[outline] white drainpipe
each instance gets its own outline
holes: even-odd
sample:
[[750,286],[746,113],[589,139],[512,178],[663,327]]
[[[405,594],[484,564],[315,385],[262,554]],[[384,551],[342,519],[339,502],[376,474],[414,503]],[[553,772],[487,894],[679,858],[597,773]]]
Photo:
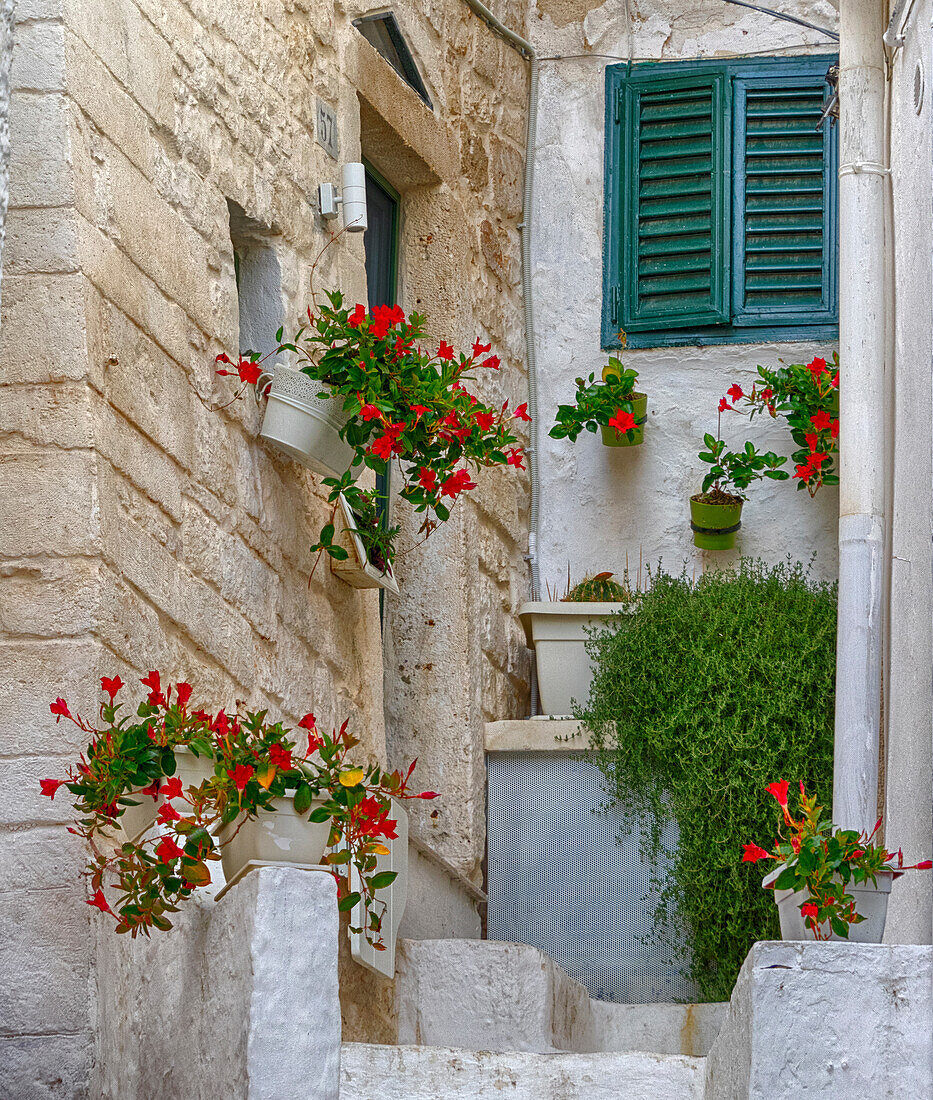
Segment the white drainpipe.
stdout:
[[876,0],[840,0],[840,70],[841,160],[839,175],[841,421],[840,426],[839,575],[833,819],[839,826],[871,830],[877,816],[885,574],[885,426],[885,193],[887,169],[884,116],[885,77],[883,5]]

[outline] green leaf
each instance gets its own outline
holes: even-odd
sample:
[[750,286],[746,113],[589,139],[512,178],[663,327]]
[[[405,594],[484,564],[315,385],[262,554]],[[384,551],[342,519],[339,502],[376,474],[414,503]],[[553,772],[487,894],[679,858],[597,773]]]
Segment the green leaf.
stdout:
[[314,823],[323,823],[329,820],[332,815],[323,805],[314,810],[309,816],[308,821]]
[[397,877],[398,872],[390,871],[384,871],[372,876],[368,880],[368,884],[372,890],[380,890],[392,884]]
[[361,895],[356,891],[345,896],[339,900],[337,905],[338,911],[343,912],[351,910],[361,899]]
[[296,813],[300,815],[304,814],[310,809],[313,799],[311,788],[307,782],[302,782],[296,789],[294,797],[294,808]]

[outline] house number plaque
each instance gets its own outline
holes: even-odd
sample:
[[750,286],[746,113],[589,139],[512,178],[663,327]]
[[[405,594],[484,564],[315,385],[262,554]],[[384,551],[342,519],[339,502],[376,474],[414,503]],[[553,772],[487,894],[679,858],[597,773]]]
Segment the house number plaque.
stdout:
[[316,137],[318,142],[332,158],[338,159],[338,134],[336,112],[320,99],[316,99]]

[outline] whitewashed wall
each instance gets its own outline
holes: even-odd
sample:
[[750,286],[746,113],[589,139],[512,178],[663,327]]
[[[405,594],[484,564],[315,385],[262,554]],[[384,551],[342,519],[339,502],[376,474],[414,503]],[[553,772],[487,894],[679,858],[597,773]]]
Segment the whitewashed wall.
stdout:
[[[537,0],[530,23],[534,43],[544,59],[542,71],[536,179],[534,287],[538,324],[542,490],[541,577],[552,584],[566,577],[568,562],[573,576],[597,570],[638,566],[639,557],[677,572],[685,562],[690,571],[725,565],[741,554],[776,561],[788,556],[807,563],[815,554],[814,574],[833,578],[836,567],[837,490],[823,488],[813,500],[789,482],[752,485],[735,553],[703,553],[693,547],[687,500],[699,489],[705,467],[697,458],[704,432],[715,431],[718,400],[733,381],[749,388],[757,364],[776,366],[779,358],[798,363],[833,349],[808,343],[628,351],[624,363],[640,372],[639,386],[649,394],[649,418],[642,447],[615,450],[585,433],[573,444],[547,438],[557,404],[572,399],[575,377],[600,369],[607,359],[600,347],[605,66],[627,58],[629,46],[624,4],[615,0],[599,5],[587,0]],[[833,43],[821,35],[713,0],[687,4],[674,0],[630,0],[632,53],[636,59],[677,60],[740,54],[833,52]],[[751,438],[760,446],[789,455],[793,447],[782,421],[748,421],[734,412],[723,416],[723,437],[732,446]],[[823,26],[835,27],[836,12],[828,2],[795,4],[793,11]]]

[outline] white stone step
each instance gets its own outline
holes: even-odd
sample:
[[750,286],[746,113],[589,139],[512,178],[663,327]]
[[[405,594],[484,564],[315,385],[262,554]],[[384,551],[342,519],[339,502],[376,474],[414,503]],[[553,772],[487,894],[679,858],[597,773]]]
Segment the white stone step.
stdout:
[[347,1043],[342,1045],[340,1100],[503,1100],[645,1100],[703,1100],[704,1059],[643,1053],[566,1053],[498,1052],[407,1046],[400,1047]]
[[727,1011],[728,1004],[687,1005],[677,1004],[623,1005],[591,1000],[584,985],[571,978],[542,951],[528,945],[495,941],[442,939],[399,941],[395,990],[397,1043],[489,1051],[553,1052],[644,1051],[662,1054],[705,1056],[719,1031]]

